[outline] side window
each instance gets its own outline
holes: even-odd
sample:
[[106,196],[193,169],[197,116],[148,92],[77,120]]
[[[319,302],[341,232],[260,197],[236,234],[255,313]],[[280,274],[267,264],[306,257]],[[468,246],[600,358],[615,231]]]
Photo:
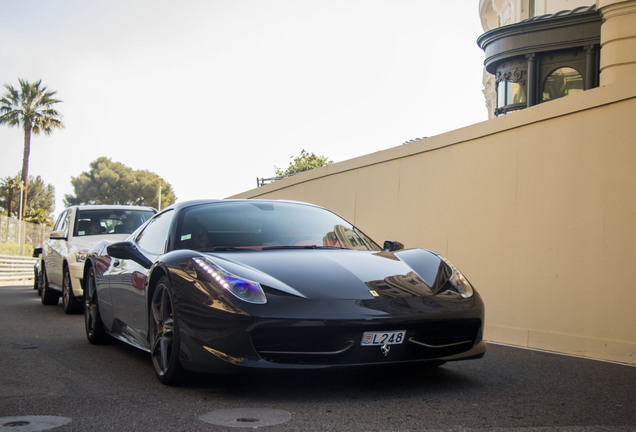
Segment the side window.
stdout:
[[63,212],[59,215],[57,220],[54,226],[53,230],[60,230],[63,223],[65,217],[68,211],[68,210],[64,212]]
[[55,230],[64,230],[67,235],[70,222],[70,219],[72,211],[70,210],[66,210],[65,212],[61,214],[55,226]]
[[165,252],[168,233],[174,213],[172,209],[157,216],[153,219],[151,221],[137,237],[138,246],[142,249],[153,254],[162,254]]

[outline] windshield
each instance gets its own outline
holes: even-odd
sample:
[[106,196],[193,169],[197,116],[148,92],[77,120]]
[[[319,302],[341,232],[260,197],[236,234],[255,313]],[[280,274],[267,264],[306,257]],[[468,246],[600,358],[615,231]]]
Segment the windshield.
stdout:
[[343,219],[328,210],[300,203],[270,202],[221,202],[191,207],[183,211],[177,229],[175,249],[214,250],[249,249],[261,250],[291,248],[339,248],[365,250],[381,250],[379,246],[356,228]]
[[156,213],[150,209],[104,209],[100,210],[94,209],[89,210],[78,210],[74,227],[74,236],[104,235],[111,234],[129,234]]

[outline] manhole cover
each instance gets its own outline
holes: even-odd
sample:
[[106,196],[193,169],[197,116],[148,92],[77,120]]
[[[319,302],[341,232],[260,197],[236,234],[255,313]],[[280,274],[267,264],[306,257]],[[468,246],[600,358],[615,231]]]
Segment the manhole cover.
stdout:
[[254,428],[277,425],[291,420],[291,414],[287,411],[271,409],[247,408],[240,408],[238,409],[229,409],[213,411],[199,416],[202,421],[215,425],[240,428]]
[[10,417],[0,417],[0,432],[36,432],[49,430],[66,424],[71,422],[70,418],[59,417],[55,416],[14,416]]

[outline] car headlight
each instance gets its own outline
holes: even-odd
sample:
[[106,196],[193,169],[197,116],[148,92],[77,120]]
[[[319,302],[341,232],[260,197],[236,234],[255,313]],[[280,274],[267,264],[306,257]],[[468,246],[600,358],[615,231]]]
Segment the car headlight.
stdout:
[[268,301],[260,284],[234,275],[228,272],[205,258],[196,257],[192,259],[204,272],[210,276],[211,282],[228,291],[236,297],[248,303],[260,304],[264,304]]
[[474,295],[474,291],[472,286],[468,280],[465,277],[450,261],[445,258],[440,256],[440,257],[448,266],[452,272],[452,274],[448,281],[455,289],[458,294],[465,298],[469,298]]
[[85,261],[87,257],[88,253],[88,249],[82,249],[75,252],[75,258],[76,262],[80,263]]

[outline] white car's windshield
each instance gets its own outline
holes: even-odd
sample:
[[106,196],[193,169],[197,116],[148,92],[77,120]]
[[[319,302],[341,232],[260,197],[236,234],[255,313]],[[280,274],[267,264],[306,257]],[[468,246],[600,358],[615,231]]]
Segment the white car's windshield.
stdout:
[[184,210],[177,227],[177,235],[174,249],[217,250],[247,249],[264,250],[290,248],[340,248],[364,250],[381,250],[378,245],[352,225],[330,211],[317,207],[296,203],[265,203],[257,202],[222,202],[196,206]]
[[153,211],[149,209],[129,210],[131,209],[107,209],[103,210],[92,209],[88,210],[78,210],[74,227],[74,236],[104,235],[107,234],[130,234],[143,223],[154,215]]

